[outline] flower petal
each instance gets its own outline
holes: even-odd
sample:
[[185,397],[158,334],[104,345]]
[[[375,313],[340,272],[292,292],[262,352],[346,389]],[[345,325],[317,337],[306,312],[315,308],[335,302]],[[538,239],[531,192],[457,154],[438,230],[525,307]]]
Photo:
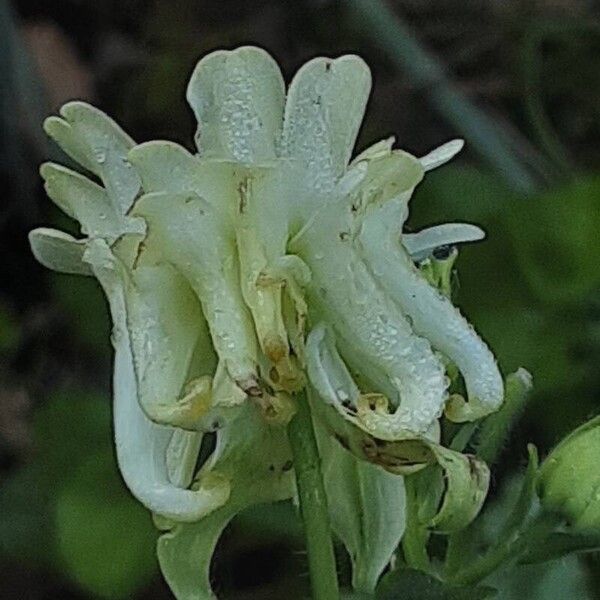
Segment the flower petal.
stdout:
[[371,85],[370,71],[364,61],[357,56],[347,55],[334,60],[326,58],[316,58],[304,65],[296,74],[289,88],[285,109],[281,151],[282,156],[298,160],[309,172],[310,184],[319,191],[331,189],[336,179],[341,176],[349,161],[363,116]]
[[253,324],[241,294],[239,281],[240,277],[235,244],[235,234],[222,218],[204,199],[194,193],[182,194],[162,193],[158,192],[145,195],[137,201],[132,214],[144,217],[149,225],[148,246],[160,249],[163,256],[183,274],[200,300],[211,334],[214,347],[229,374],[240,390],[251,394],[257,392],[258,380],[256,369],[257,347]]
[[367,160],[383,157],[391,153],[393,145],[396,141],[394,136],[392,136],[379,141],[368,147],[354,158],[350,164],[350,166],[354,166],[360,162]]
[[167,449],[173,433],[173,429],[152,423],[146,416],[139,405],[131,338],[127,325],[128,312],[124,284],[117,259],[103,240],[92,240],[84,256],[103,287],[108,298],[114,323],[113,342],[115,349],[114,388],[114,418],[117,458],[124,480],[135,497],[153,512],[176,521],[195,521],[222,506],[229,498],[230,486],[225,478],[213,479],[194,491],[181,489],[170,483],[166,457]]
[[83,260],[86,241],[76,239],[68,234],[61,231],[47,228],[37,228],[29,233],[29,242],[34,256],[41,264],[50,269],[64,273],[93,276],[91,269]]
[[428,341],[416,335],[400,310],[383,292],[378,282],[354,248],[349,232],[354,222],[349,210],[346,221],[341,220],[334,204],[330,204],[296,242],[295,250],[307,264],[312,271],[312,280],[308,290],[310,310],[329,322],[345,341],[358,348],[367,357],[369,362],[384,372],[396,393],[388,399],[398,407],[394,412],[385,413],[365,411],[362,416],[379,434],[393,436],[402,431],[425,433],[441,414],[446,397],[446,384],[443,367],[433,352]]
[[418,262],[423,260],[432,254],[435,249],[444,246],[452,246],[462,243],[478,241],[484,239],[485,233],[482,229],[474,225],[466,223],[449,223],[435,226],[434,226],[413,234],[409,234],[403,233],[401,239],[402,243],[410,255],[413,261]]
[[41,166],[40,172],[45,182],[45,189],[49,197],[67,214],[81,224],[82,232],[90,237],[102,237],[112,243],[125,232],[143,233],[144,229],[141,221],[136,222],[123,214],[115,210],[105,189],[80,174],[60,165],[51,163],[46,163]]
[[461,408],[454,403],[453,420],[474,420],[498,409],[503,400],[503,382],[494,358],[489,349],[450,301],[421,276],[398,239],[394,207],[388,204],[373,212],[365,219],[359,240],[363,255],[373,270],[381,274],[381,283],[401,309],[412,321],[415,331],[430,340],[433,346],[448,357],[457,365],[464,377],[469,397],[469,404]]
[[61,109],[62,120],[52,116],[45,124],[45,129],[63,149],[69,155],[101,178],[116,212],[124,215],[130,207],[139,191],[140,185],[139,178],[126,159],[128,150],[136,144],[116,123],[100,110],[84,102],[76,101],[65,104]]
[[244,47],[231,51],[217,51],[206,56],[196,66],[187,89],[187,98],[198,120],[196,143],[202,156],[224,158],[248,163],[274,159],[276,148],[281,131],[285,90],[282,75],[276,62],[266,51],[255,47]]
[[438,147],[419,159],[425,171],[428,171],[436,168],[448,162],[457,154],[461,151],[464,145],[464,140],[460,139],[454,139]]
[[204,174],[202,170],[202,162],[178,144],[168,141],[156,140],[137,145],[128,152],[128,160],[133,164],[141,179],[144,193],[168,191],[175,192],[191,191],[195,189]]

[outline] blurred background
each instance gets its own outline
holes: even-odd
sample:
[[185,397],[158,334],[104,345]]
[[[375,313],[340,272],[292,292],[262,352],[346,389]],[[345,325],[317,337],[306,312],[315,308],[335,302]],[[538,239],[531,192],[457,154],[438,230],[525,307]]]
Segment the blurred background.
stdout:
[[[214,49],[250,43],[265,47],[278,59],[288,80],[302,63],[317,55],[362,54],[374,72],[374,89],[357,150],[394,133],[398,146],[419,155],[455,136],[466,138],[466,150],[453,163],[429,175],[413,197],[410,229],[438,222],[466,220],[481,225],[488,233],[487,241],[462,249],[458,264],[456,301],[494,349],[505,374],[523,365],[534,374],[535,392],[495,471],[489,513],[525,463],[527,441],[535,442],[543,455],[561,435],[600,410],[600,7],[593,0],[250,0],[12,0],[0,0],[0,493],[0,599],[170,599],[154,557],[155,534],[149,515],[128,496],[116,469],[111,442],[109,322],[103,296],[94,280],[50,273],[34,262],[25,236],[34,226],[53,225],[77,233],[73,224],[45,197],[37,170],[43,159],[65,159],[42,133],[41,121],[70,99],[85,99],[111,114],[138,142],[165,137],[191,148],[195,126],[183,96],[186,83],[197,58]],[[283,504],[248,511],[232,523],[219,545],[213,569],[220,598],[300,598],[307,593],[307,570],[299,522],[291,505]],[[521,570],[502,582],[502,598],[576,599],[600,598],[600,559],[591,555]]]

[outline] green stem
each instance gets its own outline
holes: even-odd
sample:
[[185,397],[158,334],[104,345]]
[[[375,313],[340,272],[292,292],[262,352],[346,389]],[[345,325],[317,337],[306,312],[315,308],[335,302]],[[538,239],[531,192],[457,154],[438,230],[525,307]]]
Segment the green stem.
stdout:
[[429,533],[426,528],[421,525],[418,512],[418,497],[414,483],[414,476],[405,477],[406,501],[407,505],[406,524],[406,528],[402,540],[402,548],[406,564],[410,567],[421,570],[426,572],[430,572],[430,562],[427,550],[427,544],[429,537]]
[[448,579],[451,583],[457,585],[472,585],[482,581],[488,576],[497,570],[503,563],[516,561],[530,544],[538,543],[549,535],[556,526],[558,522],[556,515],[542,514],[529,527],[497,545],[481,558]]
[[301,392],[296,396],[297,404],[297,413],[289,424],[288,431],[293,456],[301,515],[303,520],[307,545],[309,569],[314,600],[337,600],[339,596],[336,565],[331,534],[327,501],[321,473],[320,459],[309,406],[305,393]]

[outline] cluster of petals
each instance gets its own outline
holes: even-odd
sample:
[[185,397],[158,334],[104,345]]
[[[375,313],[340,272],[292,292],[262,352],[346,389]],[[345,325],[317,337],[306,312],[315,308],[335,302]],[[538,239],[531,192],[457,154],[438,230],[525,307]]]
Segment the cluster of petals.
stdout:
[[[114,324],[114,411],[117,452],[121,471],[133,494],[153,512],[176,522],[195,522],[238,497],[263,501],[288,497],[294,492],[285,425],[293,413],[293,394],[308,385],[328,428],[338,435],[346,426],[370,439],[391,444],[414,440],[437,442],[441,414],[457,422],[476,420],[498,409],[503,399],[503,382],[492,353],[443,292],[424,276],[419,266],[436,248],[482,239],[482,230],[470,224],[445,224],[411,234],[402,232],[412,192],[426,173],[450,160],[463,146],[460,140],[452,141],[420,158],[393,148],[394,139],[380,141],[350,160],[370,91],[371,77],[367,65],[357,56],[312,59],[298,71],[287,90],[276,62],[262,49],[247,47],[209,54],[196,65],[186,95],[198,121],[195,154],[172,142],[152,141],[138,145],[102,112],[82,102],[70,102],[44,124],[47,132],[87,174],[81,174],[57,164],[44,164],[41,170],[49,197],[81,224],[82,240],[44,227],[30,233],[33,252],[42,263],[58,271],[96,276],[108,297]],[[348,444],[354,452],[398,474],[408,473],[420,461],[397,450],[386,459]],[[198,475],[194,470],[203,434],[216,431],[216,447]],[[447,364],[455,364],[464,379],[466,397],[448,394]]]

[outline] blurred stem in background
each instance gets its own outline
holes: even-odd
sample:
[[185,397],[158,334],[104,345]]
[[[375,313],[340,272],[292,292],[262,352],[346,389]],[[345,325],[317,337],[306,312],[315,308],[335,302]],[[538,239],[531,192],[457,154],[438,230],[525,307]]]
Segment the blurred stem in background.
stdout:
[[546,178],[550,170],[541,157],[533,156],[530,149],[525,154],[512,136],[474,103],[453,84],[440,63],[420,45],[410,30],[392,10],[384,0],[344,0],[343,4],[347,10],[351,20],[379,46],[392,62],[408,76],[415,87],[423,90],[434,107],[469,143],[472,148],[501,175],[515,191],[527,194],[533,193]]
[[[30,215],[35,213],[34,197],[35,179],[31,177],[32,162],[29,154],[32,148],[40,151],[40,159],[47,146],[44,133],[39,126],[47,112],[47,104],[44,92],[18,30],[15,17],[8,0],[0,0],[0,169],[6,173],[7,179],[14,182],[14,194],[19,197],[21,209],[25,209]],[[0,224],[9,217],[8,202],[3,212]],[[26,117],[26,136],[23,135],[21,118]]]
[[544,106],[542,77],[543,45],[549,41],[558,41],[566,45],[579,42],[584,34],[600,35],[600,24],[592,22],[581,19],[575,19],[569,22],[550,20],[538,22],[528,29],[523,39],[520,55],[520,62],[523,80],[523,98],[524,106],[536,140],[553,162],[553,166],[560,170],[561,174],[566,175],[573,172],[574,168],[568,149],[562,142],[558,134],[555,130]]

